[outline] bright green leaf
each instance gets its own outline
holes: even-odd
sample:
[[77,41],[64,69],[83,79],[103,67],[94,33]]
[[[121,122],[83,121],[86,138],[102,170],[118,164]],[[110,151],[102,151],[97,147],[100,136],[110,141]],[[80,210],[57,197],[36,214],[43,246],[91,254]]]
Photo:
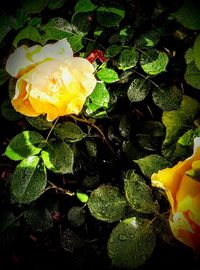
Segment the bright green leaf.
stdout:
[[103,186],[100,186],[92,192],[89,198],[88,203],[88,207],[91,213],[96,219],[107,222],[111,223],[113,222],[121,219],[125,212],[126,203],[125,199],[120,192],[117,187],[114,187],[106,185],[101,185]]
[[136,269],[140,266],[144,264],[147,259],[150,258],[155,247],[156,243],[156,233],[153,226],[152,222],[146,219],[142,219],[134,217],[132,218],[126,219],[120,222],[112,231],[109,238],[108,243],[108,254],[111,260],[113,265],[118,267],[121,269]]
[[24,28],[18,33],[13,42],[13,44],[16,48],[18,45],[18,44],[21,40],[28,39],[35,42],[42,44],[43,44],[43,40],[39,32],[35,27],[31,26],[28,26]]
[[23,132],[17,135],[13,138],[11,140],[8,145],[4,154],[5,155],[12,160],[21,160],[29,157],[30,156],[36,155],[40,152],[44,145],[45,141],[43,137],[37,132],[33,131],[23,131]]
[[76,195],[79,200],[83,203],[87,203],[88,199],[88,195],[84,193],[80,192],[76,192]]
[[75,11],[78,12],[88,12],[93,11],[97,8],[96,7],[90,0],[80,0],[76,3],[75,7]]
[[116,82],[119,78],[117,73],[113,70],[109,68],[103,68],[99,70],[96,75],[97,75],[99,79],[107,83],[111,83]]
[[191,62],[191,63],[187,65],[186,70],[184,76],[186,82],[190,85],[195,88],[200,89],[200,71],[197,67],[194,61]]
[[195,63],[199,70],[200,70],[200,33],[196,38],[194,43],[194,47],[193,52]]
[[145,181],[140,175],[136,174],[133,170],[129,170],[126,174],[124,183],[125,195],[127,200],[130,204],[133,209],[141,213],[155,213],[157,209],[157,204],[153,202],[149,187],[146,185]]
[[36,199],[40,197],[43,192],[45,188],[47,183],[47,179],[46,170],[44,166],[43,162],[40,161],[39,157],[35,156],[32,156],[26,159],[25,159],[18,164],[11,178],[10,183],[11,192],[16,202],[26,204],[36,200]]
[[64,174],[73,172],[74,156],[73,152],[69,145],[68,146],[65,142],[57,141],[52,141],[51,143],[50,141],[46,149],[41,152],[42,158],[46,167],[50,170],[56,173]]
[[148,74],[152,75],[156,75],[162,72],[165,72],[169,60],[167,54],[163,52],[160,52],[154,49],[150,49],[142,53],[140,61],[141,66],[144,71]]

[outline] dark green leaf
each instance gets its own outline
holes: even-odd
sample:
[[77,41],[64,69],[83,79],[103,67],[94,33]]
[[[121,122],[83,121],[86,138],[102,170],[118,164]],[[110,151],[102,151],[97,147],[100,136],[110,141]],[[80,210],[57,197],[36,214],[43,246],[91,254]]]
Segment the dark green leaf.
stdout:
[[52,10],[61,8],[64,4],[66,0],[50,0],[48,3],[48,8]]
[[200,5],[199,1],[184,0],[183,4],[176,12],[172,13],[172,16],[174,16],[178,22],[182,24],[185,27],[192,30],[200,30],[200,15],[199,17],[200,11]]
[[0,69],[0,86],[4,84],[10,77],[10,76],[4,69]]
[[180,107],[180,104],[182,100],[182,95],[181,90],[174,85],[170,87],[164,86],[160,87],[156,87],[153,91],[152,95],[154,103],[163,110],[166,111],[168,111],[176,109]]
[[43,150],[41,154],[45,165],[47,168],[55,173],[59,173],[64,174],[73,172],[74,156],[73,152],[69,145],[68,145],[64,142],[57,141],[53,141],[51,142],[50,142],[45,150]]
[[114,44],[112,45],[106,49],[104,57],[105,56],[106,58],[110,58],[115,56],[122,50],[122,46]]
[[163,157],[158,155],[159,154],[154,154],[147,156],[143,158],[136,160],[133,161],[138,164],[140,168],[140,169],[144,175],[150,179],[153,173],[155,173],[162,169],[166,168],[167,167],[171,167],[172,164],[167,160]]
[[193,52],[195,63],[199,70],[200,70],[200,33],[196,38],[194,43],[194,47]]
[[145,219],[141,219],[134,217],[132,218],[126,219],[120,222],[112,231],[108,241],[108,254],[111,260],[112,260],[112,264],[122,269],[136,269],[140,266],[144,264],[147,259],[151,256],[156,244],[156,234],[153,226],[151,221]]
[[35,156],[32,156],[26,159],[25,159],[18,164],[11,178],[10,184],[11,192],[16,202],[20,203],[21,204],[26,204],[36,200],[36,199],[40,197],[44,190],[46,186],[47,182],[46,170],[44,166],[43,162],[40,161],[39,157]]
[[124,183],[125,195],[127,200],[130,204],[133,209],[141,213],[155,213],[157,210],[158,206],[153,200],[150,192],[150,188],[146,185],[145,181],[140,175],[136,174],[133,170],[129,170],[126,174]]
[[200,110],[200,104],[194,99],[188,96],[184,95],[181,104],[180,109],[175,110],[171,111],[164,111],[162,116],[162,120],[164,125],[166,128],[166,134],[165,139],[163,143],[163,148],[173,144],[173,143],[177,142],[178,139],[183,133],[185,131],[192,125],[195,118],[197,114]]
[[10,101],[10,99],[6,99],[2,102],[1,107],[1,115],[6,119],[13,122],[18,120],[22,118],[22,115],[19,113],[15,111]]
[[16,226],[18,222],[16,221],[18,221],[16,217],[13,212],[7,209],[4,209],[4,210],[0,212],[1,219],[0,222],[0,233],[2,233],[6,231],[8,229],[13,226]]
[[119,58],[119,63],[118,68],[124,70],[126,70],[136,66],[139,56],[138,52],[134,49],[136,48],[129,48],[122,50],[122,51]]
[[17,135],[13,138],[11,140],[7,147],[5,152],[4,155],[13,160],[21,160],[27,158],[27,157],[35,155],[39,153],[43,147],[45,142],[44,138],[38,133],[34,131],[23,131],[23,132]]
[[46,130],[51,128],[52,127],[52,123],[47,121],[45,116],[43,115],[41,115],[37,117],[26,117],[26,119],[30,124],[31,125],[37,129],[42,130]]
[[74,32],[82,36],[87,35],[88,31],[89,33],[90,27],[89,16],[91,16],[91,13],[89,12],[76,12],[72,17],[71,23],[73,28]]
[[86,135],[81,129],[79,126],[71,122],[63,122],[65,123],[60,123],[56,125],[54,129],[54,133],[58,138],[63,139],[68,142],[76,142],[82,140],[85,136]]
[[85,211],[82,207],[76,206],[74,206],[70,208],[68,212],[68,219],[71,224],[72,225],[76,227],[79,227],[83,225],[85,220]]
[[41,232],[49,230],[53,225],[53,220],[51,214],[48,209],[44,207],[39,207],[41,208],[31,208],[25,211],[24,213],[24,217],[25,221],[34,231]]
[[39,13],[46,7],[49,0],[20,0],[21,5],[24,10],[28,13]]
[[91,213],[96,219],[107,222],[111,223],[120,219],[121,219],[125,212],[126,203],[125,199],[120,192],[117,187],[102,185],[93,191],[90,196],[88,202],[88,207]]
[[132,102],[138,102],[144,100],[148,94],[150,89],[150,84],[148,80],[136,78],[136,79],[133,80],[129,86],[127,93],[128,97],[131,103]]
[[121,7],[99,7],[97,10],[97,20],[99,24],[105,27],[107,27],[118,26],[120,22],[121,22],[125,15],[125,12],[123,8]]

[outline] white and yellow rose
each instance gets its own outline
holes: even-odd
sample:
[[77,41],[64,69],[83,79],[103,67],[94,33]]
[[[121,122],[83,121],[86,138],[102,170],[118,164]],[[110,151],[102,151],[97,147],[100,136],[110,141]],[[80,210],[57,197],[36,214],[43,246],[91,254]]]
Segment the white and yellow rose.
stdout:
[[172,168],[166,168],[153,174],[151,178],[153,186],[159,187],[165,190],[168,199],[170,203],[171,209],[169,220],[170,226],[173,233],[176,238],[187,246],[192,247],[196,251],[200,252],[200,181],[192,176],[190,176],[190,172],[199,172],[200,168],[200,137],[194,138],[194,154],[189,158],[185,160],[180,162]]
[[91,63],[86,59],[78,57],[73,57],[72,49],[66,39],[63,39],[53,44],[48,44],[43,47],[39,45],[28,47],[24,45],[16,49],[14,53],[10,55],[7,61],[6,68],[7,72],[12,76],[18,79],[16,83],[15,94],[11,101],[12,104],[16,111],[27,116],[35,117],[46,113],[48,121],[54,121],[58,116],[62,116],[70,114],[80,114],[86,99],[92,92],[94,89],[96,84],[96,80],[94,76],[94,69]]

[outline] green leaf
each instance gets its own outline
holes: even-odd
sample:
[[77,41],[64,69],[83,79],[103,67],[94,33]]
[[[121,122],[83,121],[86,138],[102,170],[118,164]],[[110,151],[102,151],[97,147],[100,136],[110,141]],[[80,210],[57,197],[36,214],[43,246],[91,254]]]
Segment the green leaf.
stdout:
[[123,46],[114,44],[110,46],[106,49],[104,56],[107,58],[110,58],[116,56],[119,52],[120,54],[120,52],[122,48],[122,47]]
[[39,13],[46,7],[49,0],[20,0],[21,7],[28,13]]
[[200,89],[200,71],[196,65],[194,61],[193,61],[187,65],[186,70],[184,76],[185,81],[190,85],[195,88]]
[[80,0],[76,3],[75,7],[75,11],[78,12],[88,12],[93,11],[97,8],[96,7],[90,0]]
[[44,166],[43,162],[40,161],[39,157],[35,156],[28,157],[30,158],[25,159],[18,164],[11,178],[10,183],[11,193],[13,196],[16,202],[22,204],[26,204],[31,202],[34,201],[41,196],[45,188],[47,183],[47,179],[46,170]]
[[4,84],[10,77],[10,76],[4,69],[0,69],[0,86]]
[[150,192],[150,188],[146,185],[145,181],[141,176],[137,174],[132,170],[128,170],[126,173],[124,184],[125,194],[127,200],[130,204],[133,209],[141,213],[155,213],[158,205],[154,203]]
[[144,71],[148,74],[152,75],[156,75],[162,72],[165,72],[169,60],[167,54],[163,52],[160,52],[155,49],[150,49],[142,53],[140,61],[141,66]]
[[196,38],[194,43],[194,47],[193,51],[195,63],[199,70],[200,70],[200,33]]
[[182,134],[193,125],[193,122],[197,114],[200,110],[200,106],[199,102],[189,96],[183,95],[183,97],[180,108],[176,110],[170,111],[164,111],[162,117],[162,121],[163,123],[166,128],[166,135],[163,144],[163,148],[164,148],[175,143]]
[[93,216],[97,219],[103,221],[111,223],[121,219],[123,216],[125,212],[126,203],[125,199],[120,192],[117,187],[114,187],[106,185],[101,185],[103,186],[100,186],[92,192],[89,198],[88,203],[88,207],[92,215]]
[[7,209],[4,209],[4,210],[0,212],[1,219],[0,222],[0,233],[3,233],[4,232],[11,227],[18,225],[18,220],[12,211]]
[[10,25],[11,16],[7,15],[1,15],[0,18],[0,42],[2,42],[5,37],[10,31],[12,28],[11,23]]
[[83,203],[87,203],[88,199],[88,195],[84,193],[80,192],[76,192],[76,195],[79,200]]
[[55,126],[54,131],[55,136],[56,136],[61,139],[63,139],[68,142],[75,142],[80,141],[84,138],[86,134],[83,132],[79,126],[71,122],[63,122],[65,123],[60,123]]
[[192,30],[200,30],[200,15],[199,17],[200,11],[200,5],[199,1],[184,0],[183,5],[175,12],[171,14],[172,16],[176,18],[176,20],[180,23],[185,27]]
[[64,4],[66,0],[50,0],[48,3],[48,8],[52,10],[61,8]]
[[160,40],[161,33],[160,29],[154,29],[154,28],[152,29],[146,33],[142,34],[138,39],[136,39],[135,43],[134,43],[136,47],[142,48],[153,47],[157,45],[157,44]]
[[89,115],[94,113],[98,110],[102,108],[108,108],[108,103],[110,99],[110,96],[108,91],[104,83],[97,83],[95,88],[92,93],[88,98],[85,104],[86,108],[86,114]]
[[34,117],[30,117],[26,116],[26,120],[30,123],[29,124],[37,129],[42,130],[46,130],[51,128],[52,127],[52,123],[47,121],[45,116],[43,115],[39,115],[41,116]]
[[31,26],[28,26],[24,28],[18,33],[13,42],[13,46],[17,47],[18,45],[18,44],[21,40],[28,39],[35,42],[39,43],[43,45],[43,41],[42,37],[41,37],[39,32],[35,27]]
[[135,78],[131,83],[128,88],[127,94],[130,101],[131,102],[138,102],[144,100],[148,94],[150,89],[150,84],[148,80],[144,79]]
[[113,265],[118,267],[121,269],[136,269],[140,266],[144,264],[147,259],[150,258],[155,247],[156,241],[156,234],[153,226],[151,221],[145,219],[141,219],[134,217],[132,218],[126,219],[120,222],[112,231],[109,238],[108,243],[108,254],[111,260]]
[[136,66],[139,56],[138,52],[132,47],[133,48],[129,48],[122,50],[122,51],[119,58],[119,64],[118,68],[124,70],[126,70]]
[[182,100],[182,94],[180,89],[174,85],[170,87],[165,86],[159,87],[154,88],[152,95],[153,100],[155,104],[163,110],[166,111],[168,111],[176,109],[179,107]]
[[68,212],[68,216],[67,214],[68,219],[72,226],[79,227],[83,225],[85,221],[85,211],[82,207],[76,206],[74,206],[70,208]]
[[46,167],[55,173],[65,174],[73,172],[74,156],[73,152],[69,145],[68,145],[64,142],[56,141],[52,141],[51,143],[50,141],[46,149],[41,152],[42,158]]
[[47,208],[45,207],[41,207],[39,208],[31,208],[25,211],[24,214],[24,218],[26,223],[35,231],[39,232],[43,232],[49,230],[53,225],[53,220],[51,214]]
[[137,141],[142,148],[149,151],[155,151],[160,150],[162,141],[165,134],[164,126],[160,122],[156,121],[140,121],[136,127],[136,131],[135,132]]
[[101,25],[105,27],[119,26],[120,21],[121,22],[125,15],[125,12],[123,8],[121,7],[99,7],[97,10],[97,22]]
[[20,113],[16,112],[10,101],[9,97],[8,99],[6,99],[2,102],[1,107],[1,115],[6,119],[13,122],[18,120],[22,118],[22,115]]
[[90,23],[88,19],[89,16],[91,16],[91,13],[89,12],[77,12],[73,14],[71,21],[72,26],[75,33],[82,36],[87,35],[90,29]]
[[172,165],[170,162],[163,157],[157,154],[153,154],[148,156],[147,156],[143,158],[136,160],[134,160],[135,164],[136,162],[140,168],[140,169],[144,175],[150,179],[153,173],[155,173],[162,169],[166,168],[167,167],[171,167]]
[[48,41],[49,40],[59,40],[64,38],[68,38],[67,39],[71,46],[74,53],[75,53],[82,49],[83,47],[82,40],[82,36],[77,34],[73,33],[73,29],[71,24],[67,21],[64,19],[60,17],[57,17],[50,19],[47,24],[41,26],[41,30],[44,32],[43,36],[44,40]]
[[112,83],[116,82],[119,78],[117,73],[113,70],[109,68],[103,68],[99,70],[96,74],[99,79],[107,83]]
[[45,141],[43,137],[38,133],[34,131],[23,131],[23,132],[17,135],[13,138],[11,140],[8,145],[4,154],[5,155],[12,160],[21,160],[29,157],[30,156],[36,155],[40,152],[44,145]]
[[184,57],[186,61],[186,64],[189,64],[194,61],[194,55],[193,48],[190,47],[185,53]]

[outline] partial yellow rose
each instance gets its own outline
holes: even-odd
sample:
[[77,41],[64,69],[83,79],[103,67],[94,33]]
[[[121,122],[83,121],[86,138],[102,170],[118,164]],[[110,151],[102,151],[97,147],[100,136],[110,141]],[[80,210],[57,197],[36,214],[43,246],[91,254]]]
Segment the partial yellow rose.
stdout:
[[200,252],[200,181],[192,176],[193,177],[189,176],[200,170],[200,137],[194,138],[194,154],[189,158],[184,161],[181,161],[176,165],[172,168],[168,168],[158,171],[158,173],[154,173],[151,178],[153,186],[159,187],[165,190],[166,194],[171,206],[171,210],[169,220],[170,225],[172,232],[177,239],[186,245],[190,247],[199,252]]
[[66,39],[63,39],[53,44],[44,45],[44,47],[37,45],[30,47],[30,48],[24,45],[16,49],[14,53],[10,55],[7,61],[6,68],[7,72],[12,76],[18,79],[16,85],[15,94],[11,102],[15,110],[27,116],[35,117],[41,114],[47,114],[47,121],[54,121],[58,116],[62,116],[70,114],[79,114],[82,109],[86,99],[92,92],[96,86],[96,82],[93,65],[87,60],[79,57],[73,57],[72,49]]

